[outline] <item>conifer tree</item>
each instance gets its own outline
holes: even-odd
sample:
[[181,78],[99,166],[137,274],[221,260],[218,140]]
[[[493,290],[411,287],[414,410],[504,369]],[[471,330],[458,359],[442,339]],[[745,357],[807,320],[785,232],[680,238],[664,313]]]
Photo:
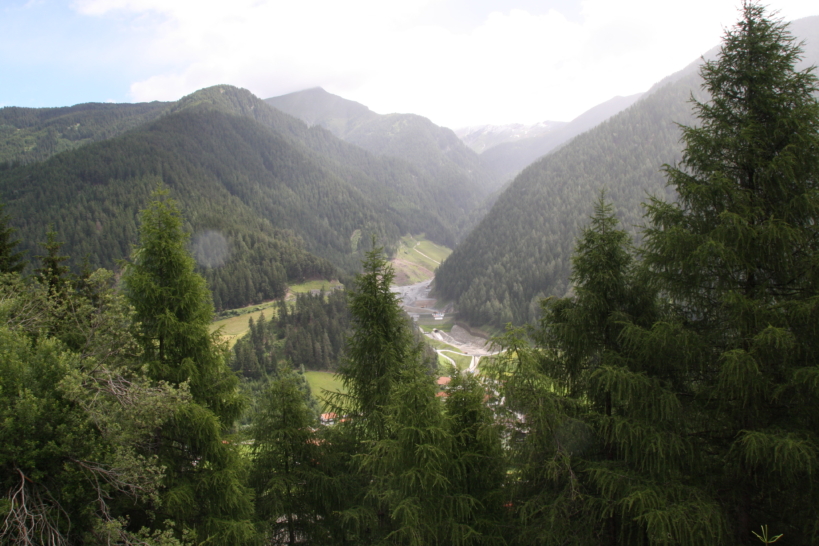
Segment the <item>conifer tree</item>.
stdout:
[[278,377],[270,383],[259,402],[260,407],[254,419],[252,434],[254,441],[251,480],[256,490],[256,512],[270,541],[277,541],[286,536],[286,542],[291,545],[301,541],[312,534],[316,525],[315,511],[311,502],[311,489],[317,485],[318,473],[315,467],[318,457],[318,441],[314,432],[316,423],[315,415],[305,401],[305,394],[302,389],[302,380],[290,367],[282,367],[278,372]]
[[[601,195],[589,226],[582,231],[572,261],[573,297],[545,299],[540,327],[533,335],[540,348],[532,350],[511,331],[504,342],[509,352],[496,377],[502,380],[510,409],[526,416],[519,429],[524,439],[515,445],[512,461],[518,477],[511,483],[512,503],[517,520],[517,540],[524,543],[550,541],[578,544],[637,544],[668,536],[687,544],[715,537],[705,526],[713,521],[713,507],[680,506],[680,500],[690,498],[689,492],[675,477],[681,460],[666,458],[681,446],[672,395],[658,370],[640,366],[621,336],[627,324],[649,326],[655,317],[654,297],[635,270],[630,241]],[[656,502],[646,506],[646,497]]]
[[362,265],[363,273],[356,276],[353,288],[349,296],[349,309],[352,319],[352,333],[348,339],[345,360],[339,367],[338,373],[347,392],[347,396],[335,396],[336,401],[341,404],[339,410],[359,418],[365,438],[377,440],[386,437],[387,429],[385,409],[388,403],[391,390],[398,380],[401,368],[417,356],[421,348],[414,341],[406,315],[401,311],[396,294],[390,289],[394,276],[394,271],[383,256],[383,249],[375,248],[367,253]]
[[422,367],[420,359],[404,363],[384,409],[390,434],[374,443],[364,458],[364,469],[373,477],[368,493],[383,513],[381,529],[388,543],[405,545],[464,544],[477,534],[469,525],[461,524],[458,517],[470,512],[474,505],[474,499],[464,494],[452,495],[451,469],[452,436],[448,428],[440,399],[435,396],[436,390],[434,380]]
[[237,544],[246,542],[252,535],[250,492],[241,484],[242,472],[237,450],[223,440],[223,431],[231,426],[243,407],[237,391],[237,378],[225,364],[226,352],[209,331],[213,310],[210,294],[203,278],[194,271],[195,262],[186,247],[188,236],[182,229],[182,218],[175,201],[169,198],[166,191],[160,190],[153,194],[153,201],[141,214],[140,242],[123,277],[125,294],[135,311],[136,333],[152,378],[175,385],[188,383],[193,400],[165,426],[157,453],[159,460],[166,468],[162,511],[165,519],[194,530],[196,541],[220,544]]
[[35,273],[37,278],[40,283],[48,287],[49,294],[56,297],[65,291],[68,280],[69,268],[64,262],[68,261],[69,257],[59,254],[65,242],[57,241],[57,234],[51,225],[46,234],[46,241],[39,244],[45,250],[46,254],[37,256],[40,261],[41,266],[35,269]]
[[468,509],[457,515],[457,522],[474,533],[471,538],[480,543],[488,542],[501,536],[501,487],[504,481],[506,459],[503,452],[499,427],[495,422],[493,411],[488,404],[489,392],[478,377],[468,372],[459,372],[456,367],[451,381],[446,390],[447,395],[444,402],[448,429],[451,439],[451,448],[448,455],[449,470],[447,476],[449,483],[448,495],[454,500],[468,501]]
[[643,361],[677,371],[674,400],[686,438],[678,453],[689,459],[682,472],[695,497],[720,507],[720,518],[727,528],[718,543],[755,544],[754,531],[764,524],[790,544],[814,544],[819,538],[819,523],[815,511],[819,498],[814,476],[819,460],[819,305],[819,199],[819,108],[816,77],[811,69],[801,72],[794,68],[802,52],[782,22],[770,18],[760,4],[745,1],[740,22],[726,34],[719,57],[701,70],[710,101],[693,103],[700,125],[683,128],[684,153],[680,164],[666,167],[668,179],[680,197],[674,204],[651,200],[643,255],[647,268],[671,309],[667,319],[648,330],[634,329],[627,332],[630,343],[643,347]]
[[19,240],[14,239],[15,229],[10,226],[10,217],[4,212],[5,204],[0,203],[0,273],[21,273],[25,266],[22,252],[14,251],[19,243]]

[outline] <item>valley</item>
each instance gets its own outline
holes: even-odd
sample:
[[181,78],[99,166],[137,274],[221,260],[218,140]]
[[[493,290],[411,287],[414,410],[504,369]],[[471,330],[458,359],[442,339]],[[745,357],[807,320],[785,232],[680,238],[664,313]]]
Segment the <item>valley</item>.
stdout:
[[214,85],[169,102],[0,109],[0,509],[0,543],[174,546],[544,544],[648,546],[763,543],[818,544],[819,432],[819,80],[810,67],[819,63],[819,16],[785,24],[761,5],[747,0],[722,44],[640,94],[611,98],[569,122],[476,126],[459,134],[415,113],[380,113],[316,87],[265,99],[232,85]]

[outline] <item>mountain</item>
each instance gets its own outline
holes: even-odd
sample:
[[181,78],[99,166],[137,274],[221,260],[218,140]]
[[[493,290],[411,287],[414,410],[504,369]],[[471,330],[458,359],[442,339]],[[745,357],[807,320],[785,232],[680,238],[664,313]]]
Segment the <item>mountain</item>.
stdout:
[[[698,61],[663,80],[631,107],[581,135],[524,169],[498,198],[491,210],[439,268],[436,277],[436,290],[440,296],[455,301],[460,317],[474,324],[490,324],[501,326],[508,322],[521,323],[533,320],[538,314],[540,298],[551,295],[564,296],[570,289],[568,280],[575,240],[580,228],[588,223],[593,203],[604,189],[624,226],[636,235],[643,221],[641,204],[649,194],[673,200],[674,196],[666,187],[661,165],[672,164],[681,157],[680,132],[677,123],[689,125],[695,122],[689,100],[692,94],[702,96]],[[790,28],[794,36],[806,41],[801,69],[819,63],[819,16],[795,21]]]
[[567,122],[545,121],[530,125],[516,123],[503,125],[481,125],[454,129],[455,134],[468,146],[474,151],[479,154],[490,148],[503,143],[514,142],[524,139],[536,137],[551,132],[564,126]]
[[486,166],[493,170],[500,179],[507,180],[512,178],[528,165],[574,137],[594,127],[632,105],[643,95],[636,94],[625,97],[615,97],[585,112],[570,122],[550,130],[524,138],[514,139],[489,147],[481,153],[481,158]]
[[476,212],[487,197],[500,187],[500,180],[483,163],[480,157],[462,142],[452,130],[435,125],[429,119],[413,114],[377,114],[360,104],[329,93],[319,87],[267,99],[267,103],[314,126],[321,126],[340,138],[379,156],[404,160],[416,167],[427,177],[438,182],[441,188],[440,198],[448,207],[452,207],[454,215],[465,219],[458,227],[459,235],[465,234],[474,223]]
[[0,108],[0,163],[16,162],[25,164],[44,160],[57,153],[113,137],[159,117],[169,103],[152,102],[136,104],[113,104],[91,103],[59,108],[31,108],[9,107]]
[[53,225],[75,265],[86,257],[90,265],[111,267],[128,255],[137,235],[136,213],[147,204],[150,192],[161,181],[181,203],[202,270],[211,284],[218,307],[231,307],[282,295],[285,282],[314,277],[329,277],[358,270],[361,250],[372,233],[388,246],[395,246],[401,234],[423,232],[445,244],[454,244],[453,223],[458,220],[455,210],[441,203],[442,184],[404,160],[377,156],[339,139],[320,127],[308,128],[303,122],[273,108],[245,90],[223,85],[205,89],[162,107],[162,115],[115,136],[54,155],[46,160],[26,165],[6,163],[0,170],[0,195],[30,257],[38,253],[48,225]]
[[310,126],[318,125],[323,127],[342,139],[358,125],[380,116],[367,107],[357,102],[349,100],[327,92],[319,87],[309,89],[264,100],[275,108],[302,120]]

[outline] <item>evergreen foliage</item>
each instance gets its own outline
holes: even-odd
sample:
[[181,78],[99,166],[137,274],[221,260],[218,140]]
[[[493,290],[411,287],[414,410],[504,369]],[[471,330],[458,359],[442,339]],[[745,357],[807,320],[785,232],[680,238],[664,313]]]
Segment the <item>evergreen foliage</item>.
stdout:
[[334,393],[333,411],[345,417],[332,438],[347,437],[349,463],[341,467],[346,482],[352,484],[344,509],[340,511],[346,535],[367,543],[422,544],[468,544],[476,542],[489,527],[484,516],[490,512],[491,485],[500,474],[488,471],[483,484],[470,493],[469,486],[462,481],[472,470],[493,468],[492,464],[481,465],[480,459],[490,454],[499,455],[499,434],[491,425],[492,415],[465,404],[453,404],[453,417],[447,415],[438,395],[432,370],[437,369],[437,360],[423,350],[423,344],[413,333],[407,316],[401,312],[396,295],[390,289],[394,271],[381,255],[381,248],[367,253],[361,276],[357,276],[349,298],[352,329],[339,374],[348,393]]
[[21,241],[14,238],[16,229],[10,226],[10,218],[4,211],[5,205],[0,202],[0,274],[9,273],[20,273],[25,267],[25,263],[23,259],[23,253],[15,250]]
[[231,427],[242,411],[243,405],[237,391],[237,379],[226,365],[226,352],[209,331],[213,310],[205,280],[194,271],[194,260],[186,248],[188,237],[182,227],[182,218],[175,201],[168,198],[166,191],[157,191],[149,207],[143,211],[139,246],[134,249],[133,262],[126,268],[123,278],[124,291],[134,309],[137,337],[152,379],[189,387],[192,399],[163,429],[163,438],[155,452],[165,469],[162,512],[164,519],[195,530],[197,543],[206,541],[222,544],[245,543],[252,535],[252,506],[249,492],[242,483],[243,473],[236,447],[223,441],[223,431]]
[[679,198],[674,203],[651,199],[640,264],[633,261],[627,234],[619,229],[609,207],[601,201],[578,242],[573,262],[574,296],[544,301],[541,325],[533,334],[536,349],[512,331],[502,340],[508,351],[494,371],[512,418],[518,416],[512,503],[518,523],[517,542],[551,541],[575,544],[752,544],[760,524],[796,544],[812,544],[817,540],[816,492],[811,483],[817,455],[815,369],[817,310],[816,184],[819,167],[819,106],[813,72],[794,69],[801,52],[783,23],[769,18],[758,4],[746,2],[738,25],[727,33],[718,58],[701,69],[709,103],[694,102],[700,125],[682,128],[685,147],[680,163],[664,169]]
[[[137,239],[136,219],[158,181],[172,188],[187,211],[200,273],[210,282],[218,310],[282,297],[288,283],[313,278],[337,278],[339,268],[350,273],[357,270],[363,250],[356,247],[357,234],[375,234],[387,248],[393,248],[404,233],[419,233],[448,246],[454,246],[458,224],[463,219],[455,190],[406,161],[391,157],[380,157],[340,140],[320,127],[308,128],[304,123],[271,107],[248,92],[227,85],[204,89],[164,107],[163,115],[110,134],[105,139],[26,165],[8,165],[0,171],[0,194],[15,212],[11,222],[21,238],[21,248],[32,257],[43,226],[52,222],[61,235],[75,271],[85,256],[92,267],[114,267]],[[27,113],[36,118],[45,114],[39,111]]]
[[317,524],[311,489],[315,487],[318,479],[318,471],[315,467],[319,457],[319,443],[315,433],[316,415],[306,403],[300,380],[290,367],[284,366],[279,369],[276,379],[272,380],[259,401],[259,409],[254,418],[251,434],[254,440],[253,449],[253,461],[250,478],[256,490],[256,513],[261,523],[266,542],[296,544],[313,532],[313,527]]
[[[129,528],[127,516],[139,510],[146,525],[153,524],[149,513],[157,504],[163,471],[155,458],[144,456],[160,427],[182,407],[188,398],[185,389],[158,383],[145,376],[137,357],[136,343],[130,335],[128,325],[129,310],[121,295],[112,289],[112,273],[101,270],[87,276],[80,291],[68,284],[58,299],[44,284],[28,282],[16,276],[6,276],[0,286],[0,421],[0,481],[2,520],[0,524],[0,541],[4,544],[106,544],[110,543],[179,544],[169,536],[148,528]],[[53,331],[68,334],[74,345],[70,347],[49,333]]]
[[[667,200],[675,199],[673,189],[666,186],[659,164],[681,158],[680,128],[675,123],[690,125],[695,121],[687,101],[693,95],[704,100],[697,62],[660,82],[631,107],[562,146],[523,170],[499,197],[490,211],[459,245],[436,272],[436,289],[439,295],[456,303],[460,318],[474,325],[490,324],[502,328],[508,321],[518,325],[539,319],[539,302],[543,297],[568,295],[570,289],[571,257],[576,237],[592,213],[594,198],[605,187],[609,199],[617,204],[618,216],[626,230],[636,238],[640,235],[638,226],[644,223],[642,203],[649,194]],[[813,17],[792,25],[794,33],[808,42],[808,55],[797,64],[802,67],[819,64],[819,26]]]
[[[501,429],[489,404],[491,394],[484,384],[484,380],[470,373],[460,372],[456,368],[454,374],[445,392],[444,407],[448,429],[452,444],[449,452],[447,478],[449,482],[448,494],[453,498],[447,509],[465,508],[455,512],[460,530],[453,527],[452,531],[468,532],[468,536],[461,536],[464,542],[471,541],[477,543],[501,543],[505,534],[501,526],[503,518],[502,507],[502,492],[506,471],[506,460],[501,441]],[[458,535],[448,534],[453,538]]]
[[792,544],[813,544],[819,536],[819,523],[810,507],[817,503],[817,492],[809,485],[817,460],[816,393],[809,378],[817,371],[817,264],[819,234],[817,230],[819,163],[819,105],[814,70],[795,70],[802,51],[784,24],[767,16],[762,5],[746,2],[738,25],[726,34],[719,60],[705,64],[702,72],[710,102],[694,104],[701,126],[683,128],[685,151],[679,165],[666,167],[667,178],[680,197],[674,204],[653,200],[647,208],[651,226],[645,234],[644,261],[662,294],[670,300],[670,318],[650,330],[636,332],[633,338],[650,347],[671,346],[686,347],[671,363],[688,374],[686,389],[676,397],[690,396],[685,412],[692,452],[701,453],[694,471],[709,480],[699,486],[710,501],[720,504],[730,532],[725,539],[748,545],[758,524],[769,524]]
[[266,375],[274,376],[279,362],[287,359],[295,370],[301,367],[312,370],[335,370],[342,357],[347,333],[350,323],[346,293],[340,290],[335,290],[328,294],[298,294],[292,308],[282,300],[277,307],[277,316],[268,321],[263,313],[257,322],[250,321],[249,335],[238,340],[233,348],[231,367],[243,377],[250,379],[259,379]]
[[112,104],[90,103],[58,108],[32,108],[10,107],[0,108],[0,169],[41,161],[61,152],[113,137],[159,117],[167,107],[168,103],[153,102],[136,104]]
[[374,477],[368,491],[368,496],[379,510],[379,529],[387,543],[413,545],[438,544],[467,544],[476,532],[457,520],[472,511],[475,501],[466,495],[452,495],[450,478],[454,469],[451,463],[452,440],[433,379],[417,360],[407,360],[399,371],[384,408],[386,429],[390,432],[374,442],[363,458],[363,470]]
[[63,292],[68,281],[69,269],[64,263],[68,260],[68,256],[61,255],[59,254],[64,243],[57,240],[57,234],[50,225],[46,235],[46,241],[39,244],[47,254],[36,256],[40,261],[40,266],[34,270],[37,280],[42,284],[48,287],[49,293],[53,295]]
[[348,339],[345,357],[338,369],[338,373],[346,390],[346,395],[336,395],[340,406],[338,413],[349,414],[361,427],[364,438],[377,440],[385,438],[388,432],[386,410],[392,389],[399,379],[401,369],[419,356],[421,349],[414,339],[408,318],[401,310],[395,293],[390,290],[395,272],[385,259],[381,248],[375,248],[367,253],[362,265],[363,273],[356,276],[354,285],[349,294],[349,309],[352,319],[352,332]]

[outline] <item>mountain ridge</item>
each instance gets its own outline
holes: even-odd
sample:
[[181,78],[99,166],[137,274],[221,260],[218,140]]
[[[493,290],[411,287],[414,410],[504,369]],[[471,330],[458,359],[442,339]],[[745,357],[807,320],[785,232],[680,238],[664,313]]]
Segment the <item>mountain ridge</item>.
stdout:
[[[565,296],[571,288],[568,281],[576,235],[591,215],[594,200],[605,190],[607,199],[612,202],[623,226],[635,237],[643,220],[641,205],[649,194],[673,200],[662,172],[662,164],[673,164],[681,158],[680,125],[695,124],[690,102],[692,96],[705,101],[697,68],[701,59],[662,80],[635,104],[526,167],[500,195],[490,211],[438,269],[435,282],[438,295],[456,302],[460,318],[475,325],[490,324],[499,328],[508,322],[520,324],[537,320],[540,300],[547,296]],[[799,39],[805,40],[804,58],[798,65],[802,69],[819,62],[819,16],[793,22],[791,32]]]

